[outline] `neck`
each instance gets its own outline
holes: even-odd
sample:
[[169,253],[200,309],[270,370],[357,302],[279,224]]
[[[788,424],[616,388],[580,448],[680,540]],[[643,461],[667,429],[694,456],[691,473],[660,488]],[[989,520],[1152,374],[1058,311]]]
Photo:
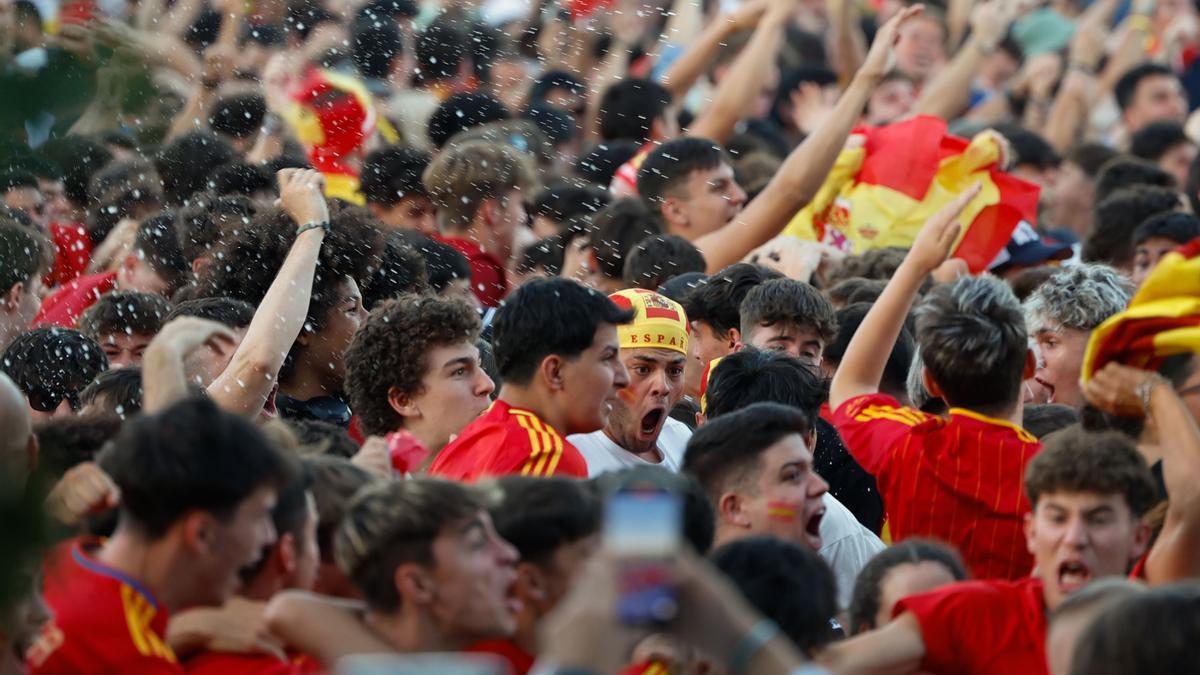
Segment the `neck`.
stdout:
[[657,446],[657,438],[649,448],[642,450],[633,450],[628,447],[612,433],[608,427],[603,428],[604,435],[612,442],[623,450],[647,462],[655,464],[661,463],[664,458],[662,453]]
[[432,616],[425,610],[411,607],[406,603],[397,614],[383,615],[372,612],[367,615],[367,623],[401,653],[440,652],[459,651],[469,646],[462,641],[449,638],[437,626]]
[[498,398],[513,407],[529,410],[534,413],[561,435],[565,436],[573,432],[567,428],[566,417],[555,403],[551,394],[534,385],[522,386],[506,383],[502,387]]
[[26,331],[28,327],[23,327],[11,322],[7,320],[0,320],[0,353],[7,347],[9,343],[19,335]]
[[240,594],[244,598],[256,601],[267,602],[277,593],[287,588],[288,584],[279,574],[263,569],[244,587]]
[[167,536],[157,541],[151,542],[125,528],[118,528],[117,532],[105,542],[95,556],[99,562],[126,575],[142,584],[152,592],[157,600],[172,612],[187,607],[190,603],[191,576],[187,556],[177,549]]
[[320,374],[302,362],[297,364],[287,381],[281,381],[279,391],[287,396],[297,400],[304,401],[320,396],[340,394],[340,390],[328,387]]

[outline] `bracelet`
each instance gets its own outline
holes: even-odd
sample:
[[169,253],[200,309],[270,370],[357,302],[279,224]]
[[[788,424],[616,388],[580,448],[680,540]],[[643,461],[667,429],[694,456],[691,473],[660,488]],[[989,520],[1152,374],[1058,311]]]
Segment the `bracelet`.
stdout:
[[1154,390],[1158,385],[1167,383],[1167,380],[1157,373],[1153,373],[1140,382],[1136,388],[1136,392],[1142,404],[1144,415],[1148,418],[1151,416],[1150,409],[1151,398]]
[[772,621],[768,619],[762,619],[751,628],[738,642],[729,658],[729,670],[732,674],[745,672],[755,654],[768,642],[780,633],[779,627]]
[[329,233],[331,230],[330,224],[326,221],[321,221],[319,222],[311,222],[297,228],[296,233],[297,237],[310,230],[319,229],[324,230],[325,233]]
[[1071,61],[1068,65],[1068,70],[1072,70],[1081,73],[1090,77],[1094,77],[1096,74],[1096,69],[1077,61]]

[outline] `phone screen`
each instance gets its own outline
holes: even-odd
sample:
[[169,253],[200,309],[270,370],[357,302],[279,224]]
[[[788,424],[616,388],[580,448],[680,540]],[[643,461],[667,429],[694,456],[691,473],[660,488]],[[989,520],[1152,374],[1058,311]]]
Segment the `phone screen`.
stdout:
[[615,492],[606,503],[604,535],[604,547],[617,557],[619,567],[617,612],[620,620],[629,625],[651,625],[664,623],[674,618],[677,604],[671,557],[681,545],[682,504],[679,495],[654,487],[636,487]]

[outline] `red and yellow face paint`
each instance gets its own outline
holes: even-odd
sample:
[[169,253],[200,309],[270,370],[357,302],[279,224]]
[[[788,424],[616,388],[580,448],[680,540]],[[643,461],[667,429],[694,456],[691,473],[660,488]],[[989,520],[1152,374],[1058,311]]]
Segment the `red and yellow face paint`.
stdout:
[[791,523],[796,521],[798,514],[797,509],[792,505],[782,502],[769,502],[767,505],[767,518],[774,521]]

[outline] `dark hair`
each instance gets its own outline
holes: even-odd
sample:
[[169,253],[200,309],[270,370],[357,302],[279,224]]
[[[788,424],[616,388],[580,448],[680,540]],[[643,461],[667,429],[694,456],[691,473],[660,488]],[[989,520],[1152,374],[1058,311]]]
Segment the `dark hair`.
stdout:
[[1128,189],[1140,186],[1167,188],[1174,188],[1176,180],[1173,176],[1156,165],[1146,161],[1122,155],[1118,155],[1100,168],[1096,178],[1094,202],[1097,206],[1119,190]]
[[300,460],[311,478],[311,489],[318,512],[317,541],[322,562],[334,562],[334,541],[348,506],[355,494],[376,481],[372,474],[342,457],[330,455],[309,455]]
[[1059,268],[1048,266],[1039,266],[1023,270],[1008,281],[1017,299],[1023,303],[1030,297],[1046,282],[1058,272]]
[[623,272],[624,281],[631,287],[656,290],[665,282],[682,274],[693,273],[703,273],[706,268],[706,262],[702,254],[691,242],[677,235],[657,234],[639,241],[628,253]]
[[1090,180],[1096,180],[1102,167],[1121,155],[1117,151],[1102,144],[1096,143],[1084,143],[1074,146],[1064,154],[1063,160],[1080,167]]
[[12,189],[25,188],[29,188],[38,189],[38,180],[36,175],[29,171],[21,169],[8,169],[0,172],[0,192],[5,192]]
[[591,148],[580,156],[575,165],[575,174],[581,178],[607,189],[616,171],[624,164],[635,156],[639,150],[638,144],[632,141],[615,140],[601,143]]
[[874,303],[882,293],[887,284],[885,280],[854,277],[841,280],[826,290],[826,294],[832,304],[845,307],[850,305],[864,303],[869,305]]
[[1009,143],[1015,155],[1014,165],[1031,165],[1039,169],[1047,169],[1057,167],[1061,159],[1050,144],[1041,136],[1018,125],[1002,125],[996,129]]
[[38,472],[55,479],[59,478],[69,469],[79,464],[95,460],[96,456],[108,441],[115,437],[124,423],[124,418],[114,414],[97,414],[84,416],[56,416],[37,423],[33,429],[38,441]]
[[700,286],[707,282],[709,277],[701,272],[685,272],[664,281],[657,290],[658,293],[678,302],[682,305],[686,304],[687,297]]
[[175,229],[175,214],[171,212],[164,212],[144,220],[138,227],[135,235],[134,250],[142,255],[143,259],[151,268],[167,285],[167,296],[191,281],[191,261],[184,258]]
[[601,138],[606,141],[627,140],[640,145],[649,141],[653,122],[668,114],[672,99],[671,93],[661,85],[651,80],[631,78],[617,82],[604,91],[600,100],[598,121]]
[[423,391],[423,380],[430,367],[429,352],[437,347],[477,341],[480,329],[480,321],[477,313],[462,300],[438,297],[407,294],[378,306],[355,334],[345,355],[345,389],[363,430],[367,435],[380,435],[403,428],[404,419],[389,403],[389,392],[394,389],[406,395],[416,395]]
[[442,292],[452,283],[460,279],[471,279],[471,271],[469,262],[464,255],[450,245],[434,240],[419,236],[412,239],[413,245],[425,260],[429,284],[434,291]]
[[1137,450],[1133,440],[1117,432],[1088,432],[1079,427],[1071,427],[1050,436],[1042,449],[1027,465],[1024,484],[1027,497],[1034,509],[1041,497],[1058,492],[1089,493],[1102,495],[1119,494],[1124,498],[1135,518],[1140,518],[1159,500],[1154,480],[1144,458]]
[[916,338],[925,367],[944,394],[947,404],[970,409],[985,414],[998,414],[1008,409],[1019,397],[1028,347],[1028,341],[1022,309],[1009,287],[998,279],[986,277],[963,277],[952,283],[934,287],[915,311]]
[[252,138],[260,131],[267,110],[265,99],[262,94],[254,92],[227,95],[217,100],[211,108],[208,121],[211,129],[218,134],[243,140]]
[[176,318],[183,316],[191,316],[215,321],[234,329],[247,328],[252,321],[255,313],[255,307],[247,302],[225,297],[209,297],[189,300],[177,304],[166,316],[163,321],[164,325]]
[[[902,400],[906,398],[908,373],[912,363],[916,347],[914,339],[906,327],[902,327],[896,341],[892,346],[879,386],[880,391]],[[837,311],[835,321],[837,328],[837,333],[834,339],[826,344],[823,353],[824,359],[836,365],[841,364],[849,343],[872,306],[867,303],[857,303],[846,306]]]
[[1150,161],[1156,162],[1169,151],[1177,146],[1192,143],[1180,124],[1167,121],[1161,121],[1148,124],[1133,135],[1130,141],[1130,152],[1133,156]]
[[540,102],[545,101],[550,93],[556,89],[563,89],[575,95],[583,97],[587,95],[587,85],[576,76],[564,70],[551,70],[544,73],[534,81],[530,89],[528,99],[532,102]]
[[121,219],[134,216],[139,209],[160,206],[162,196],[158,173],[148,161],[143,160],[115,161],[97,172],[92,176],[89,188],[90,199],[87,214],[87,230],[92,243],[98,247]]
[[1144,221],[1133,231],[1133,243],[1135,247],[1143,243],[1150,238],[1164,238],[1181,245],[1185,244],[1200,236],[1200,219],[1190,213],[1168,212],[1154,215]]
[[940,542],[916,538],[906,540],[886,548],[877,554],[861,568],[856,579],[847,614],[849,622],[848,630],[852,635],[878,628],[875,618],[880,609],[882,586],[889,572],[903,564],[915,564],[928,561],[940,564],[958,581],[968,579],[968,573],[958,553],[953,549]]
[[35,230],[28,228],[10,220],[0,219],[0,294],[6,294],[15,284],[22,283],[28,288],[32,280],[44,270],[49,268],[51,249],[49,241]]
[[494,322],[493,346],[498,370],[504,381],[526,386],[533,378],[542,361],[552,354],[572,360],[590,347],[601,324],[622,325],[632,320],[633,312],[621,309],[601,293],[565,278],[536,279],[522,286],[509,296],[497,313]]
[[612,195],[605,189],[590,185],[580,185],[577,181],[561,180],[546,185],[536,194],[530,204],[530,215],[543,217],[562,225],[570,223],[581,217],[594,217],[612,201]]
[[821,405],[826,395],[824,384],[813,371],[797,358],[784,353],[747,347],[721,359],[717,366],[711,370],[705,392],[705,414],[708,421],[747,408],[756,403],[773,403],[787,406],[800,412],[804,418],[804,435],[814,431]]
[[1149,78],[1157,76],[1168,76],[1178,80],[1178,75],[1167,66],[1155,63],[1145,62],[1127,71],[1117,82],[1114,88],[1114,93],[1119,107],[1123,112],[1132,104],[1138,87],[1143,80]]
[[565,257],[565,247],[564,240],[569,240],[567,236],[558,234],[541,239],[525,248],[520,259],[515,266],[515,272],[519,275],[534,273],[540,268],[549,276],[559,276]]
[[108,360],[99,344],[79,331],[54,327],[41,327],[19,335],[8,345],[0,359],[0,367],[24,393],[34,409],[46,412],[53,411],[65,397],[73,410],[78,411],[81,406],[79,394],[98,374],[108,369]]
[[[831,287],[844,280],[856,278],[871,280],[887,280],[893,277],[907,254],[907,249],[895,247],[882,247],[868,250],[861,255],[848,257],[829,276],[826,283]],[[920,289],[924,292],[927,283]]]
[[252,197],[260,193],[273,193],[275,189],[274,182],[271,175],[261,166],[238,161],[232,161],[217,168],[210,179],[213,192],[218,195],[238,195],[248,197]]
[[543,566],[551,564],[553,556],[558,549],[595,534],[600,526],[600,510],[593,493],[576,480],[557,477],[535,478],[520,476],[505,476],[496,481],[496,496],[489,509],[498,534],[518,550],[521,561]]
[[460,132],[494,122],[508,119],[511,115],[501,102],[485,94],[473,93],[459,93],[451,96],[442,102],[428,120],[428,137],[435,147],[441,148],[453,137]]
[[697,429],[688,441],[682,470],[694,476],[705,489],[711,503],[716,504],[722,495],[731,485],[744,485],[759,466],[761,453],[792,434],[804,436],[812,429],[812,417],[795,408],[771,402],[759,402],[709,421]]
[[275,504],[271,511],[272,524],[278,536],[274,544],[266,548],[255,564],[239,570],[239,575],[244,583],[249,583],[261,572],[271,558],[270,553],[286,533],[290,534],[297,549],[306,545],[305,526],[310,517],[308,502],[308,496],[311,483],[311,478],[304,463],[296,462],[295,472],[291,480],[279,487]]
[[1196,661],[1196,637],[1200,632],[1200,586],[1193,582],[1152,588],[1118,601],[1103,611],[1084,628],[1075,642],[1070,675],[1114,675],[1133,672],[1146,673],[1182,673],[1194,670]]
[[104,411],[126,419],[141,412],[144,393],[142,372],[140,368],[131,367],[109,370],[101,373],[79,394],[83,406],[103,404]]
[[790,542],[768,537],[752,537],[725,544],[711,553],[710,560],[738,589],[752,607],[777,626],[809,658],[818,650],[838,638],[831,622],[839,611],[836,581],[830,568],[816,552]]
[[714,542],[716,525],[714,508],[701,484],[691,475],[673,472],[661,466],[641,465],[603,473],[588,481],[600,499],[606,499],[620,487],[643,479],[658,485],[681,497],[683,508],[683,537],[699,555],[704,555],[710,550]]
[[816,331],[823,343],[829,343],[836,335],[837,323],[832,306],[817,290],[807,283],[787,278],[781,278],[766,281],[750,289],[739,307],[740,329],[744,337],[754,326],[771,326],[777,324],[792,324],[803,327],[810,327]]
[[213,171],[218,167],[235,159],[235,153],[228,143],[212,133],[195,131],[174,139],[158,152],[155,161],[165,196],[169,203],[179,205],[194,193],[205,188]]
[[741,330],[740,309],[742,302],[751,289],[769,280],[783,277],[780,273],[765,267],[749,263],[736,263],[713,274],[701,285],[696,287],[687,297],[684,306],[690,321],[699,321],[709,324],[717,334],[722,335],[733,329]]
[[81,315],[78,321],[78,327],[81,332],[98,342],[105,336],[113,334],[124,334],[156,335],[165,322],[165,318],[171,311],[171,305],[159,295],[128,291],[114,291],[103,295]]
[[1079,419],[1079,413],[1075,408],[1060,404],[1038,404],[1034,405],[1026,405],[1023,412],[1022,427],[1040,440],[1044,440],[1048,435],[1078,423]]
[[356,21],[351,25],[350,36],[351,48],[353,61],[358,71],[363,77],[381,80],[386,80],[390,74],[394,60],[403,54],[403,41],[399,27],[391,17],[375,17],[377,18]]
[[175,404],[156,414],[144,415],[127,422],[115,440],[107,464],[121,495],[121,521],[130,523],[152,539],[158,539],[186,513],[196,510],[206,511],[223,520],[231,519],[239,504],[261,487],[286,485],[294,471],[287,458],[276,450],[252,423],[236,415],[223,411],[207,398],[191,398]]
[[622,279],[625,263],[629,253],[637,243],[649,236],[662,233],[661,223],[638,198],[617,199],[597,213],[593,221],[589,244],[598,264],[598,271],[606,278],[616,280]]
[[361,172],[362,190],[368,204],[391,206],[410,196],[426,196],[426,190],[422,180],[422,176],[431,159],[428,153],[402,146],[389,146],[370,153],[364,161]]
[[316,419],[289,419],[284,421],[299,444],[303,455],[307,456],[326,455],[350,459],[359,451],[359,446],[344,427]]
[[186,205],[180,208],[175,217],[174,226],[181,253],[185,260],[190,262],[210,254],[226,236],[233,236],[242,228],[247,227],[258,209],[254,201],[243,195],[217,195],[210,193],[199,193],[191,197]]
[[696,171],[715,169],[726,161],[725,153],[717,144],[707,139],[684,137],[665,142],[647,155],[638,170],[637,177],[638,194],[655,210],[668,194],[679,187]]
[[1134,259],[1133,232],[1142,222],[1157,214],[1180,209],[1180,194],[1171,188],[1139,186],[1119,190],[1097,204],[1092,232],[1082,245],[1082,259],[1086,262],[1101,262],[1117,267],[1127,267]]
[[443,14],[436,19],[423,31],[417,35],[415,52],[417,59],[418,75],[420,80],[428,82],[455,78],[459,73],[460,68],[467,55],[467,37],[464,31],[455,25],[456,21],[448,14]]
[[577,135],[575,118],[569,112],[546,103],[535,103],[521,113],[521,118],[533,122],[546,138],[548,143],[552,146],[557,147],[570,143]]
[[62,169],[64,195],[77,208],[85,208],[90,204],[89,187],[93,174],[113,160],[112,152],[94,137],[77,135],[69,135],[50,139],[38,149],[39,155]]
[[393,18],[397,16],[404,18],[416,18],[420,13],[419,8],[413,0],[371,0],[359,9],[358,19],[372,19]]
[[430,289],[426,260],[410,243],[410,239],[397,232],[387,234],[379,266],[362,290],[364,307],[369,311],[380,303],[405,293],[423,293]]

